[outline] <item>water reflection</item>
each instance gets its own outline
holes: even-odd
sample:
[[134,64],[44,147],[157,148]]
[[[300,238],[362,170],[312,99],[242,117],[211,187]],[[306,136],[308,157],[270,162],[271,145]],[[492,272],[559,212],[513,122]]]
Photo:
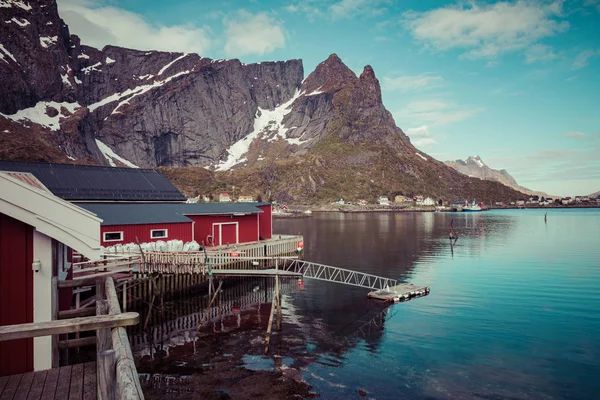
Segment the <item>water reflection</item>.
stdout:
[[[600,315],[596,312],[600,304],[600,247],[597,242],[600,232],[600,212],[550,214],[545,223],[543,213],[525,212],[448,213],[314,214],[313,218],[275,221],[274,231],[305,235],[305,258],[312,261],[393,277],[432,287],[431,295],[389,307],[366,298],[366,289],[307,279],[301,288],[295,280],[284,282],[283,311],[283,331],[272,338],[270,356],[262,357],[262,345],[270,308],[272,287],[268,280],[238,282],[224,289],[222,302],[208,310],[204,296],[174,301],[152,319],[148,332],[134,331],[135,352],[146,361],[145,371],[169,371],[187,375],[205,371],[233,357],[240,365],[258,369],[280,368],[300,371],[324,398],[357,398],[357,389],[366,389],[369,398],[417,398],[440,399],[477,398],[514,399],[562,398],[595,399],[600,352]],[[448,239],[451,219],[459,238],[451,247]],[[203,320],[200,332],[195,328]]]

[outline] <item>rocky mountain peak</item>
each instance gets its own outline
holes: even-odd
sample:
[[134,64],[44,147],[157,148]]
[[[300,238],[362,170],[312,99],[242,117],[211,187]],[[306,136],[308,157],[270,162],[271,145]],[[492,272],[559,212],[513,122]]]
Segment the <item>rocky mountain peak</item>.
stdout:
[[335,53],[329,56],[326,60],[317,65],[316,69],[305,79],[302,85],[302,91],[306,93],[323,92],[334,92],[340,90],[349,83],[354,82],[357,78],[353,71],[349,69]]

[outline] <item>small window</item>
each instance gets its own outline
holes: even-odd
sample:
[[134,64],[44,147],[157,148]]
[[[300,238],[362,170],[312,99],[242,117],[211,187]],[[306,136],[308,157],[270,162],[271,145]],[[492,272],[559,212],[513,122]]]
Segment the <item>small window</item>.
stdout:
[[168,236],[168,230],[166,229],[158,229],[156,230],[151,230],[151,238],[154,239],[163,238],[167,238]]
[[123,232],[104,232],[103,236],[105,242],[120,241],[124,240],[123,239]]

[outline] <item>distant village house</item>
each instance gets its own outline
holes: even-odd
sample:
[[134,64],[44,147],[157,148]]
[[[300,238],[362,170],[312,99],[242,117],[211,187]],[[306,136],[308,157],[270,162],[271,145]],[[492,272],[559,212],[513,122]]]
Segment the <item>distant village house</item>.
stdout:
[[227,193],[220,193],[219,198],[219,202],[230,202],[232,201],[230,195]]
[[390,204],[389,200],[387,196],[380,196],[378,199],[379,206],[380,205],[389,206]]

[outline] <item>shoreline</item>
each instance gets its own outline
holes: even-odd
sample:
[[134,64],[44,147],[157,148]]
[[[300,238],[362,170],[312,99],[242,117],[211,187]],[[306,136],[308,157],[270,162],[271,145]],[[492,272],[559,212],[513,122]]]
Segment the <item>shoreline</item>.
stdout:
[[[335,208],[323,208],[323,206],[319,209],[311,209],[310,206],[292,205],[291,210],[285,213],[273,213],[273,218],[284,219],[289,219],[310,218],[312,214],[325,213],[372,213],[395,212],[413,212],[417,213],[436,212],[450,213],[462,211],[442,210],[437,211],[434,207],[420,208],[396,207],[392,206],[384,208],[373,208],[365,206],[369,208],[358,208],[355,206],[348,206],[348,208],[337,207]],[[521,209],[525,210],[538,209],[546,210],[567,209],[591,209],[600,208],[600,204],[591,204],[589,205],[565,205],[539,206],[531,205],[521,208],[516,206],[492,207],[486,207],[481,211],[498,210],[517,210]],[[304,211],[310,209],[311,214],[305,214]]]

